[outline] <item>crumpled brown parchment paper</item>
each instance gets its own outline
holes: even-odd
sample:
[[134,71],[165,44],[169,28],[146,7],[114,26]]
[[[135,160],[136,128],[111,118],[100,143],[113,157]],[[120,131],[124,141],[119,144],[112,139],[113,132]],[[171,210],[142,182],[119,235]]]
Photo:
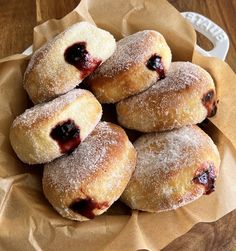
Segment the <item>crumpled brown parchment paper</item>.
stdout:
[[236,75],[227,64],[217,59],[204,57],[195,52],[196,35],[190,24],[165,0],[129,0],[125,1],[95,0],[82,0],[76,9],[60,20],[50,20],[35,28],[33,45],[35,49],[73,23],[84,20],[94,23],[98,26],[111,32],[117,39],[143,29],[153,29],[163,33],[173,53],[173,60],[192,61],[202,66],[211,73],[216,83],[220,101],[217,116],[212,118],[206,129],[220,149],[222,161],[216,192],[175,211],[156,214],[128,210],[121,202],[116,202],[107,213],[90,221],[81,223],[64,219],[56,213],[44,197],[42,192],[41,181],[42,167],[29,167],[19,161],[10,146],[8,136],[10,126],[14,118],[25,110],[29,103],[26,93],[22,87],[22,79],[29,57],[24,55],[16,55],[0,60],[0,215],[0,250],[6,251],[23,250],[58,250],[110,250],[136,250],[140,249],[159,250],[176,238],[185,233],[196,223],[215,221],[236,208],[236,183],[236,132],[235,128],[236,118],[236,105],[234,101],[236,92]]

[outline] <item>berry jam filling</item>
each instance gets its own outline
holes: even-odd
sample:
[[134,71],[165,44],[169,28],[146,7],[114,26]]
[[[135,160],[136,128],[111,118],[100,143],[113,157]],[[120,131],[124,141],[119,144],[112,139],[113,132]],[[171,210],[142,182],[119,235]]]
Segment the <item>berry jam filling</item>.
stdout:
[[99,203],[94,201],[94,200],[90,198],[85,198],[87,199],[80,199],[76,200],[70,204],[69,209],[70,209],[76,213],[77,213],[89,219],[93,219],[95,216],[94,212],[92,211],[95,209],[104,209],[109,207],[108,202]]
[[73,120],[69,119],[69,120],[58,123],[52,130],[50,134],[51,137],[55,140],[56,140],[61,149],[61,153],[69,153],[73,151],[80,143],[81,142],[80,135],[80,130]]
[[161,57],[156,54],[155,54],[153,55],[149,58],[149,59],[146,64],[147,68],[153,71],[156,71],[158,73],[159,77],[159,79],[164,79],[165,77],[165,72],[164,67],[161,60]]
[[202,172],[192,179],[195,184],[200,184],[204,186],[205,188],[205,193],[203,194],[207,195],[215,191],[215,185],[216,177],[214,168],[213,164],[210,164],[208,169]]
[[85,78],[87,76],[92,72],[100,65],[102,61],[91,56],[87,50],[86,47],[86,42],[79,42],[77,43],[76,43],[67,48],[64,53],[64,57],[66,62],[74,66],[79,70],[81,71],[81,78]]
[[216,114],[217,110],[217,105],[218,101],[216,101],[216,95],[214,90],[211,90],[207,92],[207,93],[203,95],[202,102],[205,107],[207,110],[207,117],[212,117]]

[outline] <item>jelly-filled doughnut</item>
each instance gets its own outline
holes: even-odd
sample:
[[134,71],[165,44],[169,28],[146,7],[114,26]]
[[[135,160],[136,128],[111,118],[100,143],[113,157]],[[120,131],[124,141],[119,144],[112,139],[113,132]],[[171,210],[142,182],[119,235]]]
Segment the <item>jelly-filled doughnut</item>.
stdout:
[[200,67],[189,62],[175,62],[172,63],[165,79],[159,81],[147,90],[139,94],[121,101],[116,106],[119,123],[123,126],[132,129],[144,132],[155,132],[169,130],[191,124],[196,124],[202,122],[206,117],[210,117],[215,115],[217,108],[216,106],[217,102],[216,93],[214,83],[209,73]]
[[15,119],[10,130],[10,138],[11,144],[18,157],[24,162],[30,164],[38,164],[48,162],[66,153],[72,152],[88,135],[95,127],[101,118],[102,113],[102,109],[100,104],[92,94],[88,91],[80,89],[75,89],[47,103],[39,104],[27,110]]
[[73,25],[40,48],[33,54],[25,73],[23,84],[31,99],[35,103],[39,103],[48,101],[75,88],[82,80],[92,72],[115,51],[116,45],[115,41],[112,35],[108,32],[98,28],[91,24],[86,22],[81,22]]
[[171,62],[171,52],[163,36],[158,32],[151,30],[145,30],[126,37],[118,41],[115,53],[102,65],[89,77],[88,82],[92,91],[101,103],[115,103],[125,98],[138,93],[146,89],[156,82],[156,80],[164,78]]
[[100,122],[93,131],[75,150],[72,154],[59,158],[52,162],[45,165],[43,176],[43,189],[46,197],[55,209],[64,217],[75,220],[82,221],[88,220],[93,218],[97,215],[99,215],[106,211],[121,195],[129,181],[134,170],[136,162],[136,152],[133,146],[130,142],[124,130],[120,127],[114,124],[105,122]]
[[215,190],[215,182],[219,172],[220,159],[218,150],[211,138],[195,125],[190,125],[168,132],[146,134],[140,137],[133,145],[137,151],[137,163],[135,171],[130,181],[121,198],[127,205],[134,209],[153,212],[158,212],[175,209],[193,201],[197,199],[204,194],[209,194]]

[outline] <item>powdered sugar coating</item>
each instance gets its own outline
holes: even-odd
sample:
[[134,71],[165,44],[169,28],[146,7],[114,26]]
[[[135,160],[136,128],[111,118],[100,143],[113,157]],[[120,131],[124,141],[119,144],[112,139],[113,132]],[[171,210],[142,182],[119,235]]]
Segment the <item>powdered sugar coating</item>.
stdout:
[[[106,122],[100,122],[93,131],[79,146],[72,154],[58,159],[50,163],[45,165],[43,177],[43,189],[46,197],[53,206],[62,216],[70,219],[82,221],[87,220],[92,216],[99,215],[106,211],[121,195],[128,183],[134,170],[136,162],[136,152],[133,146],[130,142],[124,130],[120,127],[114,124]],[[94,207],[86,209],[77,204],[81,201],[87,203],[92,203]],[[79,209],[86,210],[85,214]],[[73,206],[76,205],[77,209]]]
[[199,66],[189,62],[172,62],[166,78],[162,79],[164,80],[157,81],[157,83],[152,86],[146,93],[144,94],[148,96],[150,93],[155,91],[159,93],[174,91],[179,91],[187,88],[194,85],[199,85],[200,82],[204,85],[213,82],[213,81],[209,73]]
[[[111,78],[123,71],[128,71],[131,66],[145,61],[148,56],[150,56],[150,52],[147,48],[151,45],[156,41],[156,37],[150,34],[155,33],[162,37],[162,35],[155,31],[148,30],[144,30],[131,35],[126,37],[122,39],[117,42],[117,48],[114,54],[101,66],[91,75],[91,78],[104,77]],[[167,46],[160,43],[160,46]]]
[[[211,141],[210,138],[203,134],[199,133],[200,129],[198,129],[194,126],[185,126],[180,129],[174,130],[167,132],[146,134],[140,137],[134,144],[138,154],[137,168],[134,174],[134,177],[140,180],[143,176],[151,178],[148,180],[143,180],[144,183],[148,181],[147,186],[151,179],[153,183],[157,177],[159,176],[160,172],[167,174],[172,171],[178,171],[184,166],[182,165],[190,166],[193,160],[200,158],[198,151],[199,148],[203,148],[205,145]],[[155,151],[155,145],[159,145],[158,150]]]
[[29,128],[31,127],[40,121],[44,120],[45,119],[49,119],[56,116],[56,114],[60,112],[66,106],[72,103],[82,95],[92,95],[90,92],[82,89],[75,89],[49,102],[36,105],[33,107],[29,109],[25,110],[25,112],[16,118],[13,123],[12,127],[20,126]]
[[144,132],[149,132],[170,130],[176,128],[186,125],[199,123],[205,119],[207,115],[207,110],[204,106],[202,100],[203,96],[210,90],[215,90],[213,79],[211,78],[210,74],[200,67],[189,62],[176,62],[172,63],[165,79],[156,82],[155,84],[145,91],[139,94],[123,100],[117,104],[118,121],[125,127]]
[[127,204],[133,208],[148,211],[163,211],[175,209],[188,203],[200,197],[204,192],[204,187],[196,186],[192,181],[197,170],[201,170],[203,163],[213,163],[216,175],[218,175],[219,169],[219,164],[220,160],[218,151],[212,140],[200,129],[196,126],[186,126],[179,129],[161,133],[152,133],[141,136],[134,144],[137,154],[137,163],[135,171],[122,197]]
[[105,168],[105,164],[104,166],[100,165],[105,162],[106,158],[108,158],[109,152],[111,148],[116,148],[116,145],[120,143],[118,138],[120,137],[119,133],[112,128],[109,123],[105,122],[100,122],[91,134],[80,145],[73,153],[68,156],[62,157],[58,159],[51,163],[45,165],[44,178],[52,183],[48,185],[52,186],[60,194],[66,191],[76,191],[81,184],[88,178],[101,169]]
[[[68,93],[57,98],[52,101],[38,105],[26,110],[23,114],[17,117],[14,121],[9,134],[11,144],[18,157],[24,162],[30,164],[40,164],[49,162],[75,147],[91,133],[101,118],[102,114],[102,108],[100,104],[93,95],[88,90],[76,89]],[[71,131],[72,127],[76,128],[76,137],[68,132]],[[56,127],[59,134],[59,138],[53,137]],[[66,136],[66,140],[62,144],[61,137],[62,135],[63,141]],[[67,131],[63,130],[66,128]]]
[[[48,101],[73,89],[89,74],[99,65],[95,65],[91,69],[81,70],[77,69],[74,65],[66,62],[64,55],[65,51],[74,44],[80,42],[84,43],[91,62],[96,62],[99,64],[106,60],[115,51],[116,45],[114,37],[108,32],[98,28],[95,26],[87,22],[81,22],[72,25],[67,29],[48,42],[34,53],[25,72],[23,84],[34,104]],[[104,46],[107,50],[103,50]]]

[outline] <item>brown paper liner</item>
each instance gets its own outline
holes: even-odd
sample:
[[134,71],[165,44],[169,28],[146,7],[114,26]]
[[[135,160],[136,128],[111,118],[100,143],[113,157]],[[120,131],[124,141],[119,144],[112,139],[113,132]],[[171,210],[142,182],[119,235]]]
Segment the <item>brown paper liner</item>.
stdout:
[[44,43],[73,23],[84,20],[94,23],[98,26],[111,32],[117,39],[143,29],[155,29],[163,34],[171,48],[173,55],[173,60],[190,61],[200,65],[210,72],[216,83],[220,101],[217,116],[212,119],[205,128],[219,147],[222,160],[220,176],[217,182],[217,191],[209,196],[205,196],[190,204],[177,210],[158,214],[134,211],[130,210],[120,202],[116,202],[105,214],[87,222],[76,222],[64,219],[56,213],[44,197],[42,192],[41,179],[42,167],[28,167],[19,161],[11,148],[8,137],[10,126],[14,118],[25,110],[29,103],[26,93],[22,87],[22,80],[25,68],[28,62],[28,57],[23,55],[16,55],[0,60],[0,161],[0,221],[1,225],[0,238],[0,250],[135,250],[142,249],[159,250],[176,238],[185,233],[196,223],[215,221],[236,208],[235,196],[236,192],[236,132],[234,124],[236,120],[236,106],[234,102],[236,76],[227,64],[217,59],[204,57],[195,52],[196,35],[190,24],[167,1],[159,0],[136,1],[132,0],[125,1],[119,0],[115,1],[105,0],[98,1],[92,0],[82,0],[76,9],[60,20],[50,20],[34,29],[34,49],[38,48]]

